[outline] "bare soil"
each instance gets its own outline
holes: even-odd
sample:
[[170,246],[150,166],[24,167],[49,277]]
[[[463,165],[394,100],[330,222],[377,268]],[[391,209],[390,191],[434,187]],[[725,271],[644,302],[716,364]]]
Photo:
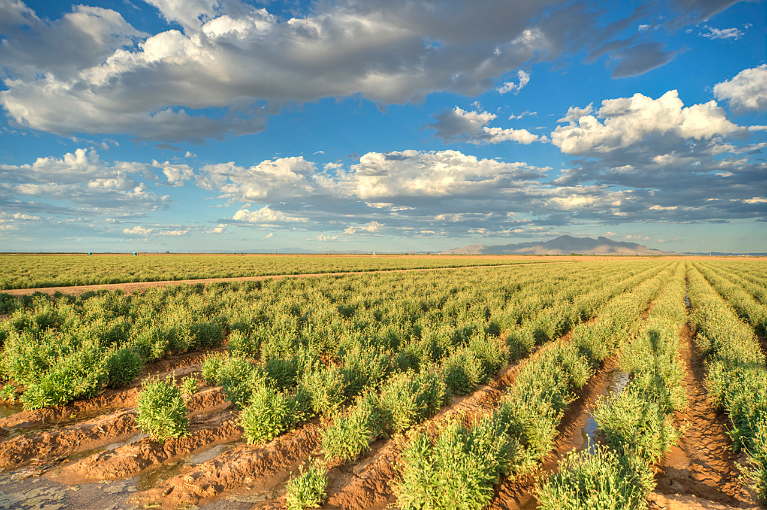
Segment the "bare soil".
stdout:
[[711,404],[707,396],[705,385],[705,367],[702,357],[693,341],[693,333],[687,324],[680,334],[680,354],[687,368],[683,383],[689,404],[684,411],[675,416],[678,425],[684,428],[684,434],[679,443],[665,457],[656,476],[657,487],[656,492],[659,496],[674,497],[668,507],[683,508],[681,504],[692,496],[698,501],[703,500],[732,507],[750,508],[756,506],[755,495],[740,481],[738,465],[746,461],[745,455],[732,451],[733,444],[728,434],[728,417]]

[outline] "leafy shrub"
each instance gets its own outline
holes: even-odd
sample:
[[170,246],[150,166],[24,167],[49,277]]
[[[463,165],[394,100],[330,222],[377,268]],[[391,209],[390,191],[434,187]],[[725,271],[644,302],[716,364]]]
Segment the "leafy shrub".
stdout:
[[286,506],[287,510],[302,510],[308,508],[318,508],[327,497],[326,492],[328,480],[326,467],[317,462],[313,462],[305,472],[302,465],[299,468],[299,475],[288,482],[286,490]]
[[605,446],[597,446],[595,451],[570,452],[561,460],[559,472],[552,474],[536,491],[541,510],[558,510],[564,508],[572,510],[642,510],[647,507],[646,498],[655,486],[652,472],[645,461],[633,455],[619,455]]
[[273,390],[265,386],[261,386],[252,393],[247,406],[242,409],[240,420],[248,444],[258,444],[267,442],[276,437],[290,426],[290,401],[281,392]]
[[157,378],[149,379],[143,383],[138,399],[136,424],[139,429],[148,434],[161,443],[170,438],[176,438],[188,434],[189,423],[186,417],[187,409],[180,390],[175,383],[175,379],[168,377],[164,381]]
[[451,394],[467,394],[471,392],[485,379],[485,375],[482,370],[482,362],[468,349],[463,349],[452,354],[443,361],[442,368],[443,378],[448,389]]
[[247,357],[253,358],[258,354],[261,346],[257,335],[249,335],[241,331],[236,330],[231,332],[228,338],[228,349],[233,354],[238,354]]
[[181,388],[182,394],[189,396],[196,394],[198,391],[198,379],[192,376],[188,376],[182,381]]
[[126,386],[133,382],[141,373],[143,368],[143,362],[140,356],[131,348],[122,348],[112,353],[107,359],[108,386],[112,388],[118,388]]
[[219,378],[218,374],[222,366],[229,359],[229,355],[228,351],[223,353],[216,353],[206,357],[202,364],[201,370],[203,379],[210,385],[219,385]]
[[436,413],[445,400],[446,396],[446,386],[439,374],[435,371],[419,373],[408,372],[394,377],[381,389],[379,404],[386,418],[386,428],[393,433],[402,432],[419,423]]
[[468,429],[458,420],[451,420],[433,443],[425,432],[414,438],[402,454],[402,481],[394,487],[398,500],[398,506],[404,510],[431,508],[449,508],[459,510],[478,510],[486,507],[493,495],[493,486],[508,469],[508,459],[514,452],[516,444],[503,430],[502,424],[494,417],[482,418],[473,428]]
[[653,463],[658,462],[677,440],[680,433],[673,427],[672,418],[666,415],[657,403],[643,399],[640,395],[629,386],[626,390],[609,400],[603,398],[598,401],[594,416],[600,428],[604,432],[607,444],[622,454],[634,454],[646,462]]
[[357,401],[347,414],[338,413],[334,416],[332,424],[322,429],[321,434],[322,449],[327,459],[338,458],[347,461],[355,458],[369,449],[369,445],[380,435],[384,432],[384,418],[376,394],[373,392],[369,392],[357,399]]
[[311,372],[307,372],[302,379],[301,385],[310,396],[312,409],[317,414],[323,414],[331,410],[334,410],[341,406],[346,400],[346,385],[345,378],[341,370],[336,367],[331,368],[322,368]]

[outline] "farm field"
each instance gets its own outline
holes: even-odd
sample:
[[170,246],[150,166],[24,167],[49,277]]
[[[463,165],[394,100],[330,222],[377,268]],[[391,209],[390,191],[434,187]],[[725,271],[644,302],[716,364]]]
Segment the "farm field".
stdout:
[[[2,398],[0,420],[0,508],[205,508],[210,509],[303,508],[320,498],[323,508],[353,509],[380,508],[756,508],[767,493],[767,372],[764,358],[767,292],[767,264],[762,260],[658,258],[572,259],[560,264],[508,263],[519,258],[480,258],[504,265],[436,271],[389,272],[157,287],[126,294],[120,291],[0,297],[8,317],[0,323]],[[484,265],[469,257],[455,257],[471,266]]]
[[126,283],[131,282],[149,282],[252,277],[272,275],[294,275],[427,268],[504,265],[522,263],[547,262],[547,257],[503,256],[398,255],[307,255],[199,254],[188,255],[180,254],[99,254],[95,255],[73,254],[26,254],[0,254],[0,265],[3,269],[0,279],[0,290]]

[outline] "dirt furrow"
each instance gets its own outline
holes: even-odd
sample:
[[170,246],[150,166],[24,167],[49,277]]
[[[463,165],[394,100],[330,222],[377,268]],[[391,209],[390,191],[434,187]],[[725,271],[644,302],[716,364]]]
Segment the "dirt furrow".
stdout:
[[[134,435],[138,433],[135,426],[136,409],[129,408],[64,427],[57,427],[44,431],[11,437],[0,444],[0,468],[17,468],[31,461],[38,463],[55,460],[75,453],[98,448],[119,441],[129,435]],[[220,408],[225,405],[224,395],[219,388],[212,388],[191,396],[187,400],[187,408],[192,417],[212,409]]]
[[739,481],[738,462],[746,461],[744,455],[732,451],[732,442],[727,433],[727,416],[713,407],[707,396],[705,385],[705,367],[702,357],[693,342],[693,334],[688,323],[680,334],[681,356],[687,368],[683,383],[686,391],[688,402],[687,409],[675,416],[677,423],[684,427],[684,434],[677,446],[673,447],[663,460],[656,478],[657,484],[656,493],[664,495],[689,495],[730,506],[754,506],[753,493]]
[[190,434],[179,438],[169,439],[161,443],[147,437],[113,450],[101,452],[64,467],[58,480],[91,480],[95,481],[124,479],[133,477],[151,468],[155,468],[162,464],[190,455],[198,451],[211,448],[221,443],[237,439],[241,436],[242,431],[233,408],[227,406],[227,410],[222,413],[217,412],[214,416],[203,416],[196,420],[190,420]]
[[136,496],[135,499],[138,504],[145,505],[155,503],[167,507],[174,507],[180,505],[199,505],[219,495],[226,490],[248,487],[254,490],[267,489],[283,480],[281,474],[286,467],[294,466],[318,448],[320,439],[318,423],[309,423],[300,428],[281,436],[261,447],[244,445],[237,447],[218,456],[166,481],[159,486]]
[[63,429],[20,436],[15,437],[0,444],[0,468],[17,468],[33,460],[39,462],[50,459],[69,455],[75,452],[105,445],[115,441],[115,439],[135,432],[135,420],[136,412],[132,410],[125,410],[85,423],[78,424]]

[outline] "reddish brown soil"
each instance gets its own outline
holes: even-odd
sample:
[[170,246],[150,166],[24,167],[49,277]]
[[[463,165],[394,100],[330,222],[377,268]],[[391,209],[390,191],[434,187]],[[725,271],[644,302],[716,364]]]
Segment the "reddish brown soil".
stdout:
[[168,480],[159,486],[136,496],[136,502],[143,505],[154,503],[167,507],[182,505],[203,504],[226,490],[245,486],[252,490],[263,490],[269,488],[283,480],[281,474],[285,466],[292,466],[308,457],[319,445],[319,426],[315,423],[311,423],[281,436],[263,446],[240,446]]
[[[52,463],[63,460],[71,454],[94,449],[118,442],[128,437],[140,434],[135,425],[136,409],[124,409],[110,414],[103,414],[97,418],[64,427],[60,426],[44,431],[11,437],[0,443],[0,468],[18,468],[30,462],[37,464]],[[209,425],[204,416],[197,417],[203,413],[223,410],[228,404],[224,402],[224,396],[218,387],[194,395],[187,399],[187,408],[191,415],[190,427],[199,429]],[[103,475],[100,479],[110,478]],[[87,464],[86,458],[82,463]]]
[[222,407],[212,409],[212,414],[201,416],[190,420],[190,434],[181,438],[169,439],[161,443],[147,437],[113,450],[95,454],[63,469],[59,481],[95,480],[113,480],[130,478],[148,469],[192,454],[203,449],[208,449],[219,444],[240,438],[242,430],[237,421],[237,413],[226,403],[228,410],[223,413],[217,413]]
[[705,365],[692,339],[694,335],[687,324],[680,335],[681,356],[687,369],[683,383],[687,394],[688,405],[685,411],[676,415],[677,423],[686,428],[678,446],[673,447],[663,460],[656,478],[657,484],[656,492],[662,495],[681,495],[690,496],[733,507],[754,507],[753,495],[739,480],[739,471],[737,464],[744,461],[745,457],[732,451],[732,442],[727,433],[728,419],[724,413],[714,408],[708,400],[705,385]]

